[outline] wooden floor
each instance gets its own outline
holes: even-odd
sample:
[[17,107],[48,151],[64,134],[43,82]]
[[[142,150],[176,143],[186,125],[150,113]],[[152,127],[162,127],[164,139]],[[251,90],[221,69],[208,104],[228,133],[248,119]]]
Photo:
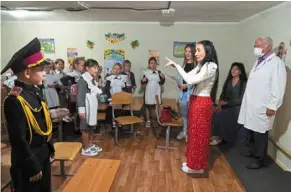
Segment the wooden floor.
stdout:
[[[155,148],[156,145],[162,143],[164,139],[157,140],[153,135],[150,129],[145,128],[142,132],[142,142],[138,143],[131,138],[127,138],[119,140],[123,147],[113,146],[111,136],[107,137],[98,144],[105,150],[98,156],[93,158],[121,160],[121,164],[111,189],[111,192],[229,192],[244,192],[246,191],[222,154],[215,147],[211,149],[211,156],[210,161],[211,169],[209,172],[209,178],[194,178],[186,174],[181,171],[181,162],[184,161],[184,151],[185,143],[183,142],[173,141],[171,144],[179,148],[178,150],[170,151]],[[70,177],[63,179],[60,177],[53,176],[53,191],[62,191],[70,179]],[[76,172],[86,158],[79,155],[74,162],[66,164],[66,170],[71,173]],[[58,172],[59,168],[58,162],[53,163],[53,172]],[[2,172],[2,182],[7,182],[7,172],[6,174]],[[6,155],[8,150],[5,148],[2,152],[2,157]],[[3,160],[7,159],[7,154],[6,156]],[[94,139],[98,140],[99,136]]]

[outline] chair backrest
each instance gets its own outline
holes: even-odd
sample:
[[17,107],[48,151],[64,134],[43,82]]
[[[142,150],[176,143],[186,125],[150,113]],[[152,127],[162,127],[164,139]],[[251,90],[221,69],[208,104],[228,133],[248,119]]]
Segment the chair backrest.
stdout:
[[133,94],[132,94],[125,92],[120,92],[113,94],[111,98],[112,100],[112,105],[131,105],[133,101]]

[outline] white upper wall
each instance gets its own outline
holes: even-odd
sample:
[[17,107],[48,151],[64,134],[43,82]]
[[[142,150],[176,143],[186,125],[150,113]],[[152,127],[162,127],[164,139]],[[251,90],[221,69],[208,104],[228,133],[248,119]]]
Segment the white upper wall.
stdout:
[[[56,54],[50,55],[44,55],[52,59],[62,58],[67,62],[67,48],[78,48],[79,52],[79,56],[84,56],[87,58],[95,58],[102,66],[104,61],[104,50],[108,48],[118,48],[126,50],[126,58],[132,62],[132,70],[136,75],[137,82],[140,82],[140,69],[147,67],[149,49],[160,50],[160,64],[159,68],[164,72],[171,74],[176,74],[175,70],[171,68],[164,69],[164,59],[166,55],[173,59],[173,41],[187,41],[212,40],[217,50],[220,67],[220,83],[223,83],[227,72],[232,62],[236,61],[237,57],[237,50],[232,48],[236,46],[235,39],[236,41],[235,31],[236,25],[230,24],[193,24],[189,23],[179,24],[169,27],[163,27],[156,23],[131,23],[127,22],[123,23],[81,22],[16,22],[12,23],[2,23],[1,35],[2,39],[1,50],[1,68],[3,68],[7,63],[15,52],[35,37],[44,38],[55,38],[55,48]],[[106,41],[104,35],[109,32],[124,32],[126,35],[126,40],[114,45]],[[177,97],[177,89],[170,80],[166,80],[164,96],[173,98]],[[133,50],[129,44],[134,40],[140,40],[140,46]],[[86,45],[87,40],[95,42],[95,46],[91,51]],[[182,62],[182,59],[174,59],[175,61]]]

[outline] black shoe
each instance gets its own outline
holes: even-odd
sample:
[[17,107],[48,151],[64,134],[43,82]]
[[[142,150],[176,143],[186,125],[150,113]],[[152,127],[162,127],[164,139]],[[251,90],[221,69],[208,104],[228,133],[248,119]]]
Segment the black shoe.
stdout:
[[264,165],[262,162],[258,161],[254,162],[253,162],[246,166],[247,169],[260,169],[265,166]]

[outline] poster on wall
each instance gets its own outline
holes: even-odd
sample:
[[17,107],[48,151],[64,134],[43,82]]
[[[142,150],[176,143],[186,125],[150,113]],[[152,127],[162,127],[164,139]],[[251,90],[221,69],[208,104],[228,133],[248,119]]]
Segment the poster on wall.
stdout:
[[149,57],[148,55],[149,59],[151,57],[155,57],[157,61],[158,66],[159,65],[160,57],[160,52],[156,50],[149,50]]
[[120,49],[107,49],[105,50],[104,51],[104,73],[105,77],[106,75],[111,73],[112,68],[115,63],[119,63],[122,64],[125,58],[125,51]]
[[173,46],[173,56],[176,58],[184,58],[184,49],[187,44],[191,44],[195,45],[195,42],[186,42],[174,41]]
[[69,65],[72,65],[73,62],[76,57],[78,57],[78,53],[77,48],[67,48],[67,56]]
[[105,40],[106,40],[112,44],[116,44],[121,42],[121,41],[125,40],[125,33],[106,33],[105,36]]
[[41,46],[41,52],[44,54],[54,54],[55,52],[55,42],[53,38],[41,38],[43,39],[39,39]]

